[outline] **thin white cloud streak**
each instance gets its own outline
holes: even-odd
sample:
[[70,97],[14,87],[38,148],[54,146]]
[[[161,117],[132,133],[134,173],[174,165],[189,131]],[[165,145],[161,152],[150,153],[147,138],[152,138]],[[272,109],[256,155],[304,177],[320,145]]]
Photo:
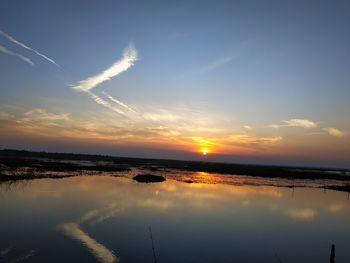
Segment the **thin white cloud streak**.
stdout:
[[116,99],[106,92],[103,91],[102,94],[103,94],[112,101],[120,106],[121,106],[127,109],[132,112],[136,113],[137,112],[130,107],[124,103]]
[[[86,92],[89,96],[92,99],[98,104],[103,106],[116,112],[123,115],[127,115],[124,111],[117,107],[116,107],[104,99],[92,92],[91,90],[105,81],[109,80],[125,71],[132,66],[133,66],[138,57],[136,48],[131,42],[128,47],[124,51],[122,57],[111,66],[102,72],[94,76],[88,78],[84,80],[80,81],[75,84],[71,84],[70,87],[79,91]],[[104,95],[114,103],[123,108],[135,113],[133,109],[124,103],[114,98],[106,92],[103,92]]]
[[36,108],[34,109],[24,113],[24,116],[29,117],[32,119],[34,119],[46,121],[68,121],[70,120],[69,115],[70,115],[69,113],[59,114],[52,113],[47,111],[47,110],[40,108]]
[[285,124],[275,124],[269,125],[273,128],[290,127],[299,127],[306,128],[308,129],[317,127],[317,123],[316,123],[313,121],[305,119],[292,119],[288,120],[285,120],[281,121]]
[[102,72],[96,75],[80,81],[78,83],[70,85],[73,88],[80,91],[88,91],[94,88],[104,82],[111,79],[113,77],[115,77],[125,71],[129,68],[134,65],[134,62],[138,59],[137,51],[131,42],[128,47],[124,50],[122,58],[117,61],[111,66]]
[[5,47],[1,45],[0,46],[0,52],[2,52],[9,55],[16,57],[29,64],[33,66],[34,64],[30,59],[24,56],[17,53],[13,52],[9,50]]
[[86,233],[81,229],[80,229],[78,225],[74,223],[66,223],[62,225],[62,228],[67,236],[79,241],[91,251],[100,262],[107,263],[114,263],[119,262],[119,259],[114,255],[112,251],[111,251],[103,245],[99,243],[94,239],[92,238]]
[[50,58],[36,50],[32,48],[17,40],[11,36],[1,30],[0,29],[0,34],[6,38],[10,41],[18,45],[23,48],[33,52],[39,56],[43,58],[53,64],[59,67],[60,67],[54,60]]
[[343,132],[336,128],[330,127],[328,128],[324,128],[325,131],[330,135],[336,137],[343,137],[345,135],[344,132]]
[[238,55],[236,54],[237,55],[233,55],[222,58],[217,60],[206,66],[201,68],[193,73],[196,74],[203,74],[208,73],[217,69],[229,63],[238,57],[239,57],[239,53]]
[[98,104],[103,106],[116,112],[120,114],[125,115],[125,112],[121,110],[120,109],[115,107],[108,102],[103,99],[97,95],[90,91],[86,91],[86,92],[90,97],[92,99]]

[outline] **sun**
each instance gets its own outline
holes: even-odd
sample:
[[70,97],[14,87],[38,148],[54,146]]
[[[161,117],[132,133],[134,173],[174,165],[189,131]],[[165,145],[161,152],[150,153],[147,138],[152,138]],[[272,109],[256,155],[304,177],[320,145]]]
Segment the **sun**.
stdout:
[[209,150],[206,148],[204,148],[200,150],[200,153],[204,156],[208,155],[209,154]]

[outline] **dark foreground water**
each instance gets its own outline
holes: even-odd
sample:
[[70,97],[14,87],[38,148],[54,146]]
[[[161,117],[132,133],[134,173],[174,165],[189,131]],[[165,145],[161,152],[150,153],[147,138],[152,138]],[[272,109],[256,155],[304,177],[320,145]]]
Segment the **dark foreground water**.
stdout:
[[154,262],[150,229],[153,235],[154,246],[157,262],[328,262],[332,242],[336,245],[336,262],[350,262],[350,202],[346,193],[314,188],[290,188],[266,186],[239,186],[220,184],[185,183],[172,180],[155,184],[140,184],[130,179],[104,176],[82,176],[63,179],[43,179],[0,185],[0,262]]

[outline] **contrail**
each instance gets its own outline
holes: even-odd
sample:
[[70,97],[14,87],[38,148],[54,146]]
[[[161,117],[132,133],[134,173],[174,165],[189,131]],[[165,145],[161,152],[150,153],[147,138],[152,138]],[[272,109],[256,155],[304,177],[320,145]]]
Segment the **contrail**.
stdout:
[[[134,63],[137,59],[137,51],[131,42],[128,47],[124,51],[122,57],[111,66],[102,72],[96,75],[80,81],[75,84],[69,85],[74,89],[87,93],[91,99],[92,99],[97,103],[106,107],[120,114],[125,115],[125,112],[118,108],[112,105],[107,101],[103,99],[91,91],[91,90],[105,81],[109,80],[125,71],[129,68],[134,65]],[[128,106],[122,102],[114,98],[110,95],[104,92],[102,93],[109,98],[113,102],[133,112],[136,112]]]
[[17,53],[13,52],[9,50],[5,47],[1,45],[0,46],[0,52],[2,52],[9,55],[16,57],[29,64],[34,65],[34,63],[28,58],[24,56]]
[[11,36],[1,30],[0,29],[0,34],[12,42],[24,48],[33,52],[39,56],[45,59],[55,65],[59,67],[60,67],[54,60],[39,52],[30,47],[19,41],[15,39]]
[[80,81],[78,83],[70,85],[73,88],[82,91],[88,91],[94,88],[103,82],[109,80],[114,77],[125,71],[129,68],[134,65],[134,63],[137,59],[137,51],[131,42],[128,47],[124,50],[122,58],[117,61],[111,66],[102,72],[96,75]]
[[86,91],[86,92],[90,97],[92,99],[98,104],[99,104],[116,112],[120,114],[125,115],[125,113],[121,110],[115,107],[103,99],[101,98],[97,95],[90,91]]
[[124,103],[116,99],[106,92],[103,91],[102,94],[103,94],[112,101],[117,104],[135,113],[137,112],[130,107]]

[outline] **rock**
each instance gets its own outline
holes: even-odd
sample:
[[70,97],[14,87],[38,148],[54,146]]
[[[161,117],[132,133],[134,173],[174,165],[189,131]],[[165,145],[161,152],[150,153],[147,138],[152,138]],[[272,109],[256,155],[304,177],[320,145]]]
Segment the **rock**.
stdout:
[[141,183],[149,183],[162,182],[166,180],[165,177],[157,175],[147,174],[140,174],[132,178],[134,179],[134,180]]

